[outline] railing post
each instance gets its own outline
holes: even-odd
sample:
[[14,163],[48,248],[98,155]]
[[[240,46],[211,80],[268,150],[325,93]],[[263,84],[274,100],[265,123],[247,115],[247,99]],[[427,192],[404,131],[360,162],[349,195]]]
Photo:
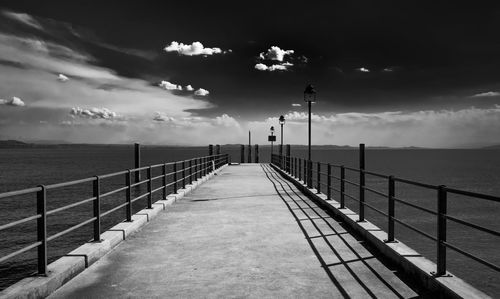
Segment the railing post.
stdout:
[[259,148],[258,144],[255,144],[255,163],[259,163]]
[[185,160],[183,160],[182,163],[182,187],[184,190],[186,185],[186,181],[185,178],[186,180],[185,165]]
[[359,175],[360,173],[359,182],[359,220],[357,221],[361,222],[365,220],[364,214],[365,210],[364,204],[365,200],[365,171],[364,173],[365,167],[365,145],[360,143],[359,148],[359,168],[360,170]]
[[447,195],[446,186],[441,185],[438,189],[438,204],[437,211],[438,209],[437,230],[437,267],[436,276],[442,276],[446,274],[446,247],[445,243],[447,239],[446,232],[447,234],[447,225],[446,221],[447,207]]
[[147,180],[148,178],[147,189],[148,194],[147,201],[147,207],[148,209],[152,209],[152,168],[150,165],[147,169]]
[[394,242],[394,230],[395,204],[394,198],[395,194],[395,185],[394,176],[389,176],[388,187],[388,237],[386,241],[387,242]]
[[312,170],[313,162],[310,160],[308,160],[308,169],[307,186],[308,188],[312,188],[312,180],[313,176],[312,174],[313,168]]
[[165,200],[167,196],[167,165],[165,162],[162,168],[162,170],[163,178],[162,176],[163,190],[163,198],[161,199]]
[[298,171],[297,173],[298,167],[297,163],[297,159],[295,156],[294,161],[294,173],[295,171],[294,177],[298,177]]
[[192,176],[193,173],[192,168],[192,160],[193,159],[189,160],[189,184],[192,184],[193,181]]
[[302,162],[300,158],[298,158],[298,164],[297,162],[298,166],[297,164],[298,168],[298,178],[300,182],[302,179]]
[[320,172],[321,170],[321,166],[320,162],[317,162],[317,194],[321,193],[321,176]]
[[47,239],[46,206],[46,189],[44,185],[40,185],[41,190],[37,192],[37,214],[41,215],[37,220],[37,241],[42,243],[37,247],[38,269],[38,274],[46,276],[47,274]]
[[128,170],[126,174],[126,182],[125,182],[127,187],[126,192],[126,203],[127,201],[126,210],[126,221],[128,222],[132,222],[132,212],[131,193],[131,184],[132,186],[131,177],[131,170]]
[[[141,166],[141,152],[140,145],[139,143],[135,143],[135,168],[140,168]],[[134,175],[135,175],[135,182],[137,183],[141,181],[141,175],[140,171],[136,171]]]
[[303,160],[303,181],[305,185],[307,182],[307,164],[306,166],[307,162],[306,161],[308,160],[304,159]]
[[173,167],[173,185],[174,191],[173,191],[175,195],[177,192],[177,162],[174,162]]
[[327,200],[331,200],[331,165],[329,162],[327,165]]
[[212,156],[213,154],[213,145],[211,144],[209,144],[208,156]]
[[245,162],[244,157],[245,156],[244,151],[244,145],[242,145],[244,144],[240,145],[240,163],[243,164]]
[[345,207],[345,167],[342,165],[340,169],[340,205],[340,209],[344,209]]
[[94,242],[100,242],[101,225],[100,220],[100,180],[99,176],[95,176],[95,180],[93,182],[93,197],[95,198],[93,202],[93,215],[95,219],[93,228]]
[[291,173],[291,157],[290,159],[291,152],[291,148],[290,144],[287,144],[286,147],[286,171],[287,173]]

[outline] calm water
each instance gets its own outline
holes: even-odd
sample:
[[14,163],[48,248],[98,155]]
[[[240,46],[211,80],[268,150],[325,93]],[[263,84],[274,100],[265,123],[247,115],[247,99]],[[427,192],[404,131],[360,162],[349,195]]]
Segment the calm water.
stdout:
[[[16,190],[46,184],[83,178],[117,171],[133,167],[133,146],[80,146],[12,149],[0,149],[0,192]],[[405,178],[500,196],[500,150],[366,150],[366,169]],[[500,231],[500,203],[449,195],[449,212],[456,217]],[[449,223],[448,241],[489,261],[500,265],[498,250],[500,244],[498,238],[474,231],[463,226]],[[494,297],[500,295],[500,283],[498,274],[448,249],[448,266],[451,271]],[[207,154],[207,147],[174,148],[169,147],[142,147],[142,165],[185,159]],[[0,265],[0,289],[37,270],[35,252],[31,251]],[[31,222],[0,232],[0,256],[36,241],[35,223]],[[0,200],[0,225],[35,214],[35,201],[33,195]],[[48,217],[49,236],[91,217],[92,204],[86,204]],[[49,255],[51,262],[91,238],[91,225],[49,242]],[[91,184],[83,184],[48,192],[48,209],[91,197]],[[396,205],[396,217],[435,236],[436,217],[405,206]],[[436,210],[436,192],[397,183],[396,197]],[[430,259],[435,260],[435,243],[397,224],[395,236]],[[354,150],[327,150],[315,149],[312,159],[350,166],[357,166],[358,151]],[[125,179],[121,176],[102,181],[102,193],[122,186]],[[124,218],[125,210],[118,210],[103,219],[104,230]],[[367,193],[366,198],[367,202],[386,212],[387,202],[385,198]],[[367,176],[368,187],[387,193],[387,181]],[[104,211],[123,202],[124,194],[118,193],[102,201]],[[367,209],[366,218],[386,230],[386,218]],[[231,155],[233,161],[240,161],[239,148],[222,148]],[[260,148],[260,162],[269,162],[269,148]],[[135,212],[145,206],[145,200],[139,200],[134,207]],[[293,155],[305,157],[306,150],[292,150]],[[356,202],[346,200],[347,206],[357,212]],[[347,192],[357,197],[357,189],[348,188]],[[357,181],[357,175],[348,173],[348,179]],[[136,187],[134,195],[145,191]],[[154,200],[159,199],[160,192]]]

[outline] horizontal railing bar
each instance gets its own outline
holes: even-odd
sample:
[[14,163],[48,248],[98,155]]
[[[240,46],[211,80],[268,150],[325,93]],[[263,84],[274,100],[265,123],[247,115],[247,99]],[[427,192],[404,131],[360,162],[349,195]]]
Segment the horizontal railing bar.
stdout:
[[128,189],[128,186],[124,186],[124,187],[119,188],[100,195],[100,198],[103,198],[108,196],[125,190]]
[[365,202],[363,202],[363,205],[381,214],[385,216],[387,216],[389,215],[384,212]]
[[132,169],[128,169],[130,170],[130,172],[134,173],[140,171],[145,170],[149,168],[149,166],[145,166],[141,167]]
[[97,198],[93,197],[68,205],[55,209],[46,212],[47,215],[51,215],[68,209],[81,205],[85,203],[90,202],[96,199]]
[[388,195],[381,192],[377,190],[370,188],[366,186],[363,186],[363,189],[371,192],[375,194],[379,195],[383,197],[388,197]]
[[39,241],[25,247],[18,250],[0,258],[0,263],[13,257],[23,253],[38,246],[42,244],[40,241]]
[[396,218],[393,218],[393,220],[406,227],[428,238],[432,240],[437,241],[437,238],[418,229],[413,226],[403,222],[400,220]]
[[130,187],[135,187],[149,182],[148,181],[147,179],[145,180],[143,180],[139,182],[131,184]]
[[114,208],[102,213],[101,212],[101,217],[103,217],[115,211],[128,205],[128,202],[124,202],[126,203],[123,203]]
[[88,178],[77,180],[60,183],[53,184],[45,186],[46,190],[64,187],[70,186],[83,183],[95,181],[96,179],[96,177],[90,177],[92,178]]
[[341,190],[337,189],[333,187],[330,187],[331,190],[341,193]]
[[434,215],[437,215],[438,213],[429,209],[421,207],[406,201],[398,198],[397,197],[393,197],[394,201],[398,202],[411,207],[421,210]]
[[336,176],[331,175],[333,176],[330,177],[339,181],[341,181],[341,178]]
[[40,218],[41,216],[42,215],[38,214],[36,215],[35,215],[18,220],[4,225],[0,226],[0,231],[1,231],[14,226]]
[[155,181],[156,180],[164,177],[163,173],[162,175],[161,175],[154,177],[151,178],[151,181]]
[[360,201],[356,198],[346,193],[344,193],[345,196],[355,201],[359,202]]
[[67,229],[49,237],[47,237],[47,242],[51,241],[66,234],[83,226],[93,222],[96,218],[97,217],[93,217],[81,223],[71,227]]
[[444,242],[445,246],[458,252],[482,264],[498,272],[500,272],[500,267],[494,264],[482,259],[475,256],[468,252],[445,241]]
[[43,188],[39,187],[32,187],[34,188],[30,188],[19,190],[2,193],[0,195],[0,199],[9,197],[23,195],[40,191]]
[[389,179],[390,176],[388,175],[378,173],[370,171],[364,170],[362,171],[366,174],[368,174],[374,176],[383,178],[388,179]]
[[348,183],[348,184],[356,186],[360,186],[360,185],[351,181],[344,179],[344,182]]
[[360,169],[348,167],[346,166],[344,166],[344,169],[356,172],[360,172]]
[[467,221],[462,220],[449,215],[445,215],[446,218],[450,220],[461,224],[466,226],[471,227],[484,232],[497,236],[500,236],[500,232],[478,225],[471,223]]
[[395,181],[408,184],[413,185],[430,189],[437,190],[438,190],[438,186],[427,184],[425,183],[417,182],[409,180],[396,177],[394,177],[394,181]]
[[123,170],[125,171],[121,171],[113,173],[101,175],[99,175],[100,180],[101,179],[103,179],[115,176],[126,174],[129,171],[127,170]]
[[490,195],[477,193],[468,191],[455,189],[446,187],[446,191],[452,193],[456,194],[461,195],[478,198],[492,201],[499,202],[500,202],[500,197],[498,197]]
[[143,194],[131,200],[132,203],[145,197],[149,194],[148,193],[144,193],[146,194]]
[[151,194],[153,194],[158,191],[164,188],[165,187],[161,186],[151,191]]

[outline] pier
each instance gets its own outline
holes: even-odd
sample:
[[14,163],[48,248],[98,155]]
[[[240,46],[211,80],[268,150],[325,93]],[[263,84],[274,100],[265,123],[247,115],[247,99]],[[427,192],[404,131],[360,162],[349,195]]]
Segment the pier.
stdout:
[[[393,228],[396,218],[393,206],[388,206],[388,228],[379,228],[364,218],[363,210],[368,204],[359,199],[361,214],[346,208],[345,200],[348,195],[343,184],[356,184],[332,173],[333,165],[316,164],[291,156],[289,146],[286,155],[274,155],[271,163],[231,163],[229,155],[210,148],[210,155],[186,160],[142,167],[82,180],[0,194],[0,199],[31,193],[37,195],[38,207],[36,215],[0,226],[0,231],[36,219],[39,241],[0,258],[4,261],[30,250],[38,251],[38,274],[24,279],[1,292],[0,298],[49,298],[198,297],[241,297],[260,298],[283,297],[344,298],[490,298],[485,294],[446,270],[446,247],[435,264],[401,242],[397,241]],[[87,224],[93,227],[94,239],[50,264],[47,259],[47,243]],[[89,202],[93,204],[93,216],[72,228],[51,235],[47,234],[46,216]],[[91,182],[94,197],[52,210],[46,208],[47,190]],[[105,231],[101,229],[101,218],[119,211],[124,212],[124,221]],[[125,186],[109,191],[100,191],[103,181],[113,177],[124,177]],[[104,198],[122,192],[124,203],[103,211],[101,204]],[[360,168],[351,170],[360,173],[360,197],[364,199],[364,175],[379,175]],[[389,176],[389,202],[395,203],[394,182],[403,180]],[[443,192],[463,192],[438,186],[438,200],[446,201]],[[145,208],[133,214],[132,202],[145,200]],[[142,184],[147,187],[145,193],[135,195],[131,189]],[[438,238],[446,237],[446,227],[441,223]],[[145,171],[143,176],[134,183],[131,177]],[[453,246],[440,238],[437,246]],[[161,197],[154,201],[154,195]]]

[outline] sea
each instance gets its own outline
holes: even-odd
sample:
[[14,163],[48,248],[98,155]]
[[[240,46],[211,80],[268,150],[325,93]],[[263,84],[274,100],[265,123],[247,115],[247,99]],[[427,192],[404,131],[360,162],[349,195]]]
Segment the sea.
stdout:
[[[0,193],[85,178],[134,168],[134,145],[70,145],[43,145],[0,148]],[[366,148],[366,170],[434,185],[445,185],[449,187],[496,196],[500,196],[500,149],[392,149]],[[500,265],[500,239],[496,237],[448,220],[447,242],[493,264]],[[500,232],[500,202],[448,194],[448,212],[454,217],[495,230]],[[495,298],[500,296],[500,274],[467,257],[447,249],[447,270]],[[187,159],[207,155],[208,147],[141,146],[141,162],[143,166]],[[36,273],[36,250],[31,250],[0,264],[0,290],[27,276]],[[36,220],[0,231],[0,258],[36,241]],[[0,199],[0,226],[36,214],[36,194],[29,194],[8,198]],[[92,203],[89,202],[48,216],[48,235],[53,235],[92,217]],[[49,242],[48,246],[49,262],[54,261],[92,238],[92,225],[90,224]],[[48,191],[47,209],[50,210],[92,197],[92,183],[84,183]],[[312,160],[355,168],[359,166],[359,151],[354,148],[329,148],[312,146]],[[436,216],[396,202],[396,218],[431,235],[436,236],[437,221]],[[437,210],[437,191],[396,182],[396,198],[433,210]],[[412,231],[400,224],[395,224],[395,237],[435,263],[437,248],[435,242]],[[101,180],[101,194],[123,186],[126,178],[122,175]],[[121,208],[102,218],[102,225],[104,230],[125,219],[125,210]],[[101,204],[104,212],[124,202],[125,192],[120,192],[102,199]],[[368,175],[366,181],[368,187],[387,195],[388,180]],[[365,202],[383,211],[387,211],[387,198],[367,191]],[[365,217],[383,230],[387,230],[387,217],[366,208]],[[232,162],[241,162],[239,145],[222,146],[222,153],[229,153]],[[270,159],[270,147],[262,145],[259,149],[259,162],[268,163]],[[300,146],[292,147],[292,156],[306,158],[307,148]],[[133,211],[138,211],[146,206],[146,198],[134,202]],[[346,206],[358,213],[358,203],[346,197]],[[359,173],[346,171],[346,179],[355,182],[359,180]],[[357,187],[348,185],[345,191],[356,198],[359,193]],[[144,185],[133,188],[132,196],[143,194],[146,190]],[[161,175],[161,168],[153,170],[153,176]],[[332,174],[337,177],[340,171],[334,166]],[[162,192],[157,192],[152,200],[160,199]],[[332,198],[338,201],[338,194],[333,190]],[[337,180],[332,180],[333,187],[339,189]],[[159,187],[160,179],[153,184],[153,189]],[[252,148],[252,162],[255,157],[255,148]],[[274,152],[278,153],[278,147],[274,146]]]

